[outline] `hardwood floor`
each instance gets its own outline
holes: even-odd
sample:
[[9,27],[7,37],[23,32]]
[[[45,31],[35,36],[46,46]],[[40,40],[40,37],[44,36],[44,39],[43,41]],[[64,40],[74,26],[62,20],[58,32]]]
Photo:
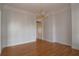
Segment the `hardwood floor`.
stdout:
[[70,46],[63,45],[58,43],[51,43],[46,41],[40,40],[35,41],[37,42],[33,42],[26,44],[16,46],[4,48],[2,52],[2,56],[79,56],[79,50],[72,49]]

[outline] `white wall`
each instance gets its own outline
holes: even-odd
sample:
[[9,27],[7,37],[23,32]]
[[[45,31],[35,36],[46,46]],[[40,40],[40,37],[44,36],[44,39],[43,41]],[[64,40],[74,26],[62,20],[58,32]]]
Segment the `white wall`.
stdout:
[[7,45],[7,24],[6,15],[6,11],[2,10],[4,9],[2,8],[1,21],[1,47],[3,50],[3,47]]
[[66,7],[60,10],[53,12],[49,13],[48,18],[44,20],[44,39],[51,42],[56,42],[68,45],[72,45],[72,26],[71,22],[72,24],[71,19],[71,12],[70,5],[67,5]]
[[79,49],[79,4],[71,4],[72,10],[72,48]]
[[0,55],[1,53],[1,5],[0,7]]
[[53,22],[54,18],[52,13],[51,12],[48,16],[48,18],[44,20],[44,40],[46,40],[50,42],[53,42],[53,37],[54,39],[53,34],[53,25],[54,23]]
[[15,45],[22,44],[34,41],[36,40],[36,22],[35,18],[33,14],[29,12],[20,10],[18,9],[12,8],[5,6],[3,10],[3,19],[5,20],[2,21],[3,25],[2,23],[2,28],[3,32],[2,30],[3,38],[2,37],[3,41],[2,39],[3,48],[7,46],[11,46]]
[[71,13],[70,6],[66,8],[59,11],[55,13],[55,21],[56,27],[55,25],[56,29],[56,40],[55,41],[60,43],[68,45],[72,45],[72,30],[71,17]]

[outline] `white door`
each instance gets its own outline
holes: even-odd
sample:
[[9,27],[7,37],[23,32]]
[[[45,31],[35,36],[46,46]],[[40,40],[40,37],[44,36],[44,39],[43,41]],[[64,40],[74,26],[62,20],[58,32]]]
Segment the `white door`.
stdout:
[[43,39],[43,23],[41,22],[37,22],[37,39]]

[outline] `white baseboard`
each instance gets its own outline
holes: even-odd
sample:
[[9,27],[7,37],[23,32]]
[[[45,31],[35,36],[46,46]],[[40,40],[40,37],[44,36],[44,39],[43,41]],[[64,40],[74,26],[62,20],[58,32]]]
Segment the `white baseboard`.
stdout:
[[73,49],[78,50],[79,50],[79,48],[72,46]]
[[49,42],[52,43],[57,43],[69,46],[73,46],[71,45],[66,43],[55,41],[44,40]]
[[62,45],[73,46],[71,44],[60,42],[55,42],[57,43],[64,44]]
[[[30,41],[20,42],[20,43],[8,44],[6,47],[9,47],[19,45],[28,43],[33,42],[37,41],[36,40],[32,40]],[[5,48],[5,47],[4,47],[4,48]]]

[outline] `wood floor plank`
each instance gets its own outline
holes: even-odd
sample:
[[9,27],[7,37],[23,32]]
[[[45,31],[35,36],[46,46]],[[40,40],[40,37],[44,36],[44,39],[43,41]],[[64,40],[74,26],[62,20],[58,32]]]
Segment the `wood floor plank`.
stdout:
[[70,46],[64,45],[57,43],[52,43],[42,40],[38,40],[35,42],[33,42],[26,44],[15,46],[4,48],[1,55],[4,56],[79,56],[79,50],[72,49]]

